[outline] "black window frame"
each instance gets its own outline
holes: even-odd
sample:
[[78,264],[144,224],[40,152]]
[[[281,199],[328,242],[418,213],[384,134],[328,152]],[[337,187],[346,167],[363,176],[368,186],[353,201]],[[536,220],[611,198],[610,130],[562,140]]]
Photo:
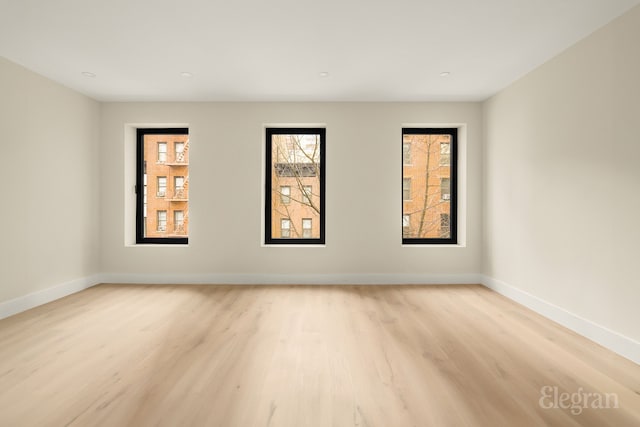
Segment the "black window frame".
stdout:
[[[265,130],[266,140],[265,163],[265,200],[264,213],[265,229],[264,241],[265,245],[325,245],[325,217],[326,207],[325,188],[326,166],[326,128],[314,127],[295,128],[277,127],[267,127]],[[272,200],[273,190],[271,186],[272,182],[272,137],[275,135],[294,135],[292,134],[305,135],[318,135],[320,138],[320,150],[319,203],[320,210],[319,221],[319,231],[320,237],[316,238],[274,238],[272,227]]]
[[[145,135],[189,135],[189,128],[139,128],[135,130],[137,136],[136,153],[136,244],[188,244],[188,237],[144,237],[144,176],[145,171],[144,148],[144,139]],[[167,223],[169,219],[167,213]]]
[[[402,245],[427,245],[458,244],[457,209],[458,211],[458,181],[457,177],[458,173],[458,128],[402,128],[401,139],[401,179],[404,178],[403,166],[405,166],[403,159],[403,153],[404,135],[449,135],[451,136],[449,157],[450,155],[450,209],[449,213],[450,225],[450,238],[422,238],[402,237]],[[401,193],[401,204],[405,201]],[[402,204],[402,213],[404,215],[404,208]]]

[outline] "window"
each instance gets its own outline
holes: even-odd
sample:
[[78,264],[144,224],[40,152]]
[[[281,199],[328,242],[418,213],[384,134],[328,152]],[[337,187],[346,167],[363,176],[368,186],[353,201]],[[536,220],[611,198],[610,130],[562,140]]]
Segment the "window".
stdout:
[[312,236],[312,219],[308,218],[306,218],[302,220],[303,239],[304,238],[311,238]]
[[411,163],[411,144],[409,143],[403,143],[403,165],[410,165]]
[[411,178],[403,178],[403,183],[402,187],[403,195],[403,201],[407,201],[411,200]]
[[[402,209],[403,219],[402,240],[403,244],[457,244],[456,220],[457,216],[456,179],[457,128],[403,128],[402,133],[403,178],[402,183]],[[406,165],[406,145],[411,145],[412,165]]]
[[[188,157],[187,152],[189,143],[188,138],[188,128],[153,128],[151,129],[137,129],[137,168],[136,191],[137,206],[136,213],[136,243],[140,244],[153,243],[160,243],[183,244],[188,243]],[[167,147],[173,147],[182,154],[183,162],[172,162],[167,157]],[[167,187],[172,184],[173,189]]]
[[308,205],[310,206],[312,202],[312,186],[310,185],[304,185],[302,191],[302,200],[303,204]]
[[280,186],[280,200],[281,204],[286,205],[290,203],[291,187],[289,186]]
[[441,200],[450,200],[450,178],[441,178],[440,188]]
[[184,177],[182,176],[175,176],[174,179],[174,185],[176,190],[179,190],[184,189]]
[[410,231],[410,215],[404,214],[402,217],[403,233],[403,237],[407,236]]
[[450,143],[448,142],[441,142],[440,145],[440,156],[439,165],[442,166],[450,166]]
[[[265,230],[265,244],[324,244],[325,240],[324,223],[325,149],[325,138],[326,132],[324,128],[266,128]],[[312,193],[312,188],[316,188],[316,194]]]
[[146,178],[146,173],[145,175],[144,185],[143,194],[143,217],[146,218],[147,214],[147,196],[148,192]]
[[440,237],[446,238],[450,233],[450,217],[448,213],[443,213],[441,214],[440,215]]
[[157,231],[160,232],[164,232],[166,231],[167,219],[167,211],[165,210],[159,210],[161,211],[157,211]]
[[290,236],[290,229],[291,221],[288,219],[281,219],[280,224],[281,222],[281,227],[280,225],[281,231],[281,237],[285,238],[289,238]]
[[175,176],[174,179],[174,199],[185,199],[185,180],[184,176]]
[[184,233],[184,211],[180,210],[175,210],[174,213],[174,231],[177,235],[178,234]]
[[157,179],[157,191],[156,195],[159,197],[164,197],[166,196],[166,192],[167,180],[166,176],[158,176]]
[[175,145],[175,162],[178,163],[183,163],[185,160],[184,153],[184,149],[185,147],[184,142],[176,142]]
[[167,143],[165,142],[158,142],[157,147],[157,154],[158,152],[157,159],[158,163],[165,163],[167,159]]

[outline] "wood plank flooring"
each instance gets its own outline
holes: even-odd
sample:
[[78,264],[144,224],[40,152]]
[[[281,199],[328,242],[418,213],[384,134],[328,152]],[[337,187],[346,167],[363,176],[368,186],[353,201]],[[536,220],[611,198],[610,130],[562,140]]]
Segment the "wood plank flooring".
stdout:
[[[280,426],[286,427],[363,426],[397,427],[412,426],[640,426],[640,367],[481,286],[170,286],[102,285],[0,321],[0,426],[221,426],[225,427]],[[586,393],[617,398],[608,402],[612,408],[591,408],[607,403],[585,399]],[[578,405],[560,399],[563,392],[582,399]]]

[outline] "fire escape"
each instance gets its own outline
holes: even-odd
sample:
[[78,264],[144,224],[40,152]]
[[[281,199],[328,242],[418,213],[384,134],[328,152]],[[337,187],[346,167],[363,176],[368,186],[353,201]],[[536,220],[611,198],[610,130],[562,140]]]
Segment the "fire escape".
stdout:
[[[188,202],[189,175],[185,175],[182,187],[174,188],[174,192],[169,200],[172,203]],[[176,169],[180,167],[188,166],[189,164],[188,158],[189,140],[187,140],[182,151],[180,152],[176,152],[174,162],[167,162],[166,165]],[[184,216],[181,223],[174,223],[174,227],[173,234],[177,236],[183,236],[187,235],[189,216],[188,203],[183,211]]]

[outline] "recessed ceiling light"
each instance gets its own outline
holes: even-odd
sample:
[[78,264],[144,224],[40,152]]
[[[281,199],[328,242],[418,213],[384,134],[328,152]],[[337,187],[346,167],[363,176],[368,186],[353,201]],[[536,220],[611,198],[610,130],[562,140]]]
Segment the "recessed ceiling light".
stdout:
[[182,72],[181,71],[180,76],[185,78],[189,78],[193,77],[193,74],[189,72]]
[[441,72],[440,75],[442,77],[446,77],[450,75],[451,73],[447,71],[443,71],[445,72]]
[[325,78],[329,76],[329,72],[325,71],[321,72],[319,74],[320,77]]
[[92,78],[96,77],[96,74],[95,74],[91,72],[85,71],[81,73],[83,76]]

